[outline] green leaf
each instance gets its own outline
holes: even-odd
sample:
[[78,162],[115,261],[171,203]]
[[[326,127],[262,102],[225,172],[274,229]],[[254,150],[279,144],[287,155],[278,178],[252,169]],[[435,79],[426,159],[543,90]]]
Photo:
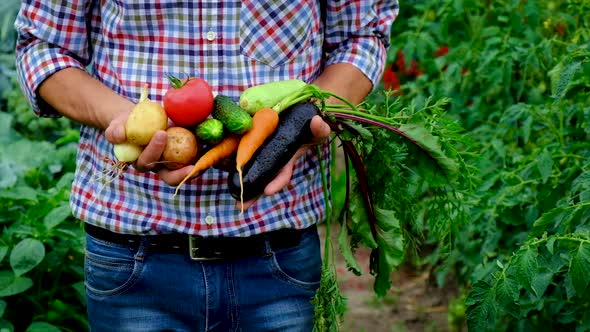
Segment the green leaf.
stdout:
[[524,144],[525,143],[529,142],[533,124],[534,119],[532,116],[528,116],[523,120],[522,124],[521,129],[523,140]]
[[483,301],[485,297],[488,293],[491,287],[488,283],[482,280],[477,280],[474,284],[469,293],[467,299],[466,297],[465,303],[467,306],[471,306]]
[[562,62],[558,62],[548,73],[548,75],[550,79],[551,87],[551,92],[553,96],[557,96],[558,84],[559,83],[564,67],[564,63]]
[[528,238],[531,239],[539,236],[552,227],[550,226],[563,224],[572,218],[574,214],[572,210],[576,209],[576,206],[558,206],[545,213],[538,219],[534,222],[532,227],[528,234]]
[[535,274],[535,275],[531,283],[531,287],[539,300],[543,296],[553,279],[554,273],[547,269],[542,269],[539,273]]
[[495,287],[496,298],[499,304],[505,307],[510,307],[518,300],[519,296],[519,287],[517,282],[513,279],[508,277],[504,277],[498,281],[494,287]]
[[4,245],[0,245],[0,262],[2,262],[2,261],[8,252],[9,249],[8,246]]
[[370,153],[372,149],[373,139],[373,135],[370,130],[369,130],[362,125],[351,121],[347,122],[347,124],[350,128],[345,129],[348,131],[353,130],[357,133],[351,134],[354,138],[360,137],[363,143],[363,149],[365,153]]
[[571,278],[572,283],[575,289],[576,293],[582,295],[585,291],[590,281],[590,243],[582,242],[574,253],[572,253],[572,258],[570,262],[569,271],[569,275]]
[[[590,189],[590,172],[581,172],[578,177],[573,180],[571,187],[572,187],[572,191],[577,192],[578,192],[582,191],[586,189]],[[585,122],[590,122],[590,118]]]
[[340,252],[348,267],[348,269],[358,276],[361,274],[361,268],[354,256],[349,241],[348,233],[348,229],[345,224],[340,229],[338,237],[338,243]]
[[34,322],[27,328],[26,332],[61,332],[61,330],[57,327],[49,323],[45,322]]
[[2,176],[0,176],[0,188],[9,188],[13,186],[17,183],[18,178],[17,174],[12,171],[12,165],[9,161],[3,160],[0,164],[0,174],[2,174]]
[[543,178],[543,183],[546,183],[549,177],[551,176],[552,172],[553,165],[552,154],[546,149],[544,149],[542,153],[538,156],[537,163],[537,169],[539,170],[542,180]]
[[39,240],[28,238],[19,242],[13,249],[10,255],[10,264],[16,276],[19,276],[24,274],[31,270],[41,262],[45,255],[45,249],[43,245]]
[[555,237],[549,237],[546,243],[546,247],[550,254],[553,255],[554,253],[554,246],[556,239]]
[[438,138],[436,137],[428,130],[424,126],[416,124],[404,124],[399,127],[400,130],[404,132],[407,136],[416,142],[438,165],[442,169],[449,180],[452,181],[457,178],[459,168],[457,163],[446,155],[442,149]]
[[9,113],[5,112],[0,112],[0,143],[5,144],[3,143],[8,143],[14,139],[14,131],[12,128],[13,115]]
[[30,187],[22,186],[18,186],[20,187],[13,188],[9,190],[0,190],[0,199],[12,200],[16,201],[23,200],[33,201],[36,202],[38,193],[37,191]]
[[4,319],[1,319],[0,322],[0,332],[12,332],[14,331],[14,327],[11,322],[8,321]]
[[496,318],[498,310],[495,300],[495,288],[490,287],[490,285],[481,280],[474,284],[465,302],[468,307],[467,310],[467,322],[468,330],[481,332],[485,331],[494,330]]
[[7,306],[7,304],[4,300],[0,300],[0,317],[2,317],[3,316]]
[[576,73],[580,70],[581,66],[581,62],[577,61],[566,65],[565,69],[556,75],[552,76],[552,80],[558,77],[560,78],[557,82],[552,81],[552,93],[555,98],[559,100],[564,96],[571,84],[573,78]]
[[58,225],[67,219],[71,214],[71,210],[68,203],[63,203],[63,204],[55,208],[48,213],[44,218],[43,222],[45,226],[49,229],[51,229]]
[[514,264],[515,278],[521,286],[526,288],[534,292],[532,288],[532,281],[538,272],[538,264],[537,260],[538,252],[529,246],[518,251],[514,259]]
[[[375,212],[377,220],[377,242],[379,246],[376,253],[374,252],[377,256],[377,262],[371,261],[371,270],[375,276],[374,290],[378,296],[384,296],[391,287],[391,274],[394,268],[399,267],[403,261],[404,255],[404,239],[399,220],[396,217],[394,211],[375,208]],[[376,262],[379,266],[373,266]]]
[[[30,278],[22,277],[16,277],[11,273],[12,277],[7,284],[3,285],[4,287],[0,289],[0,297],[10,296],[18,294],[24,292],[33,286],[33,282]],[[3,279],[1,283],[6,283],[7,279]],[[11,271],[6,271],[9,272]]]
[[76,293],[78,297],[78,298],[83,305],[86,306],[87,301],[86,296],[85,282],[84,281],[80,281],[72,285],[72,286]]
[[358,186],[353,186],[353,189],[350,194],[348,227],[350,227],[350,235],[355,237],[359,240],[366,246],[369,248],[377,248],[378,244],[373,237],[367,217],[367,211],[365,207],[361,192],[358,188]]

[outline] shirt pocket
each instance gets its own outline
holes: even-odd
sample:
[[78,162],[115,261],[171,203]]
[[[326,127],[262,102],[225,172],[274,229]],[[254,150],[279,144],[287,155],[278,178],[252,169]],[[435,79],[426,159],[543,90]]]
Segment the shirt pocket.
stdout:
[[276,67],[290,62],[299,56],[309,47],[312,37],[312,29],[314,22],[314,17],[312,0],[293,1],[289,0],[243,0],[240,12],[240,51],[242,55],[272,67]]

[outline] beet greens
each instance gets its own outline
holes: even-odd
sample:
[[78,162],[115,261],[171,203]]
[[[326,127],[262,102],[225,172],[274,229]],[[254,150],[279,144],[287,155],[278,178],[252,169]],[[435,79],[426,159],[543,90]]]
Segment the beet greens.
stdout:
[[[363,246],[371,250],[369,272],[375,277],[374,290],[378,296],[385,296],[391,287],[391,273],[404,262],[407,253],[415,239],[410,238],[408,230],[417,227],[425,220],[437,239],[441,242],[440,248],[448,248],[452,243],[452,229],[462,222],[463,208],[458,197],[468,194],[466,188],[470,187],[470,173],[457,146],[467,142],[455,122],[444,118],[444,106],[449,100],[442,99],[432,104],[429,100],[422,109],[416,110],[413,106],[403,107],[386,96],[381,108],[354,105],[345,99],[309,84],[290,99],[289,103],[315,100],[321,115],[330,126],[344,154],[345,193],[342,205],[334,215],[327,202],[326,234],[322,280],[320,287],[313,301],[316,307],[315,331],[337,331],[345,309],[345,302],[338,290],[334,262],[334,253],[330,233],[332,214],[339,224],[338,246],[350,270],[357,275],[363,273],[354,255],[356,249]],[[331,97],[339,100],[342,104],[326,104],[325,100]],[[433,214],[426,217],[424,207]]]

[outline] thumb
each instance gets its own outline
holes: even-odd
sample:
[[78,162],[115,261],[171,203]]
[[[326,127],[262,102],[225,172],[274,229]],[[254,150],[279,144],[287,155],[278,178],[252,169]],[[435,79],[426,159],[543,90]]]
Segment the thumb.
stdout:
[[128,116],[117,116],[112,120],[108,126],[105,131],[105,136],[108,141],[114,144],[124,143],[126,141],[125,124]]
[[312,133],[313,138],[311,142],[312,144],[316,144],[323,143],[329,136],[331,132],[331,128],[321,117],[316,115],[312,119],[310,124],[310,128]]

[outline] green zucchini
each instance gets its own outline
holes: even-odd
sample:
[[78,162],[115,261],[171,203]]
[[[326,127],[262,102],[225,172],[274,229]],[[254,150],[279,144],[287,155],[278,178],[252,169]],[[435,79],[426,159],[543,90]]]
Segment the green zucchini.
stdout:
[[214,100],[214,106],[212,112],[212,117],[221,121],[228,132],[236,134],[242,134],[249,130],[252,127],[253,123],[251,115],[249,114],[228,96],[221,95],[217,95]]
[[240,96],[239,105],[250,114],[252,115],[260,109],[274,106],[287,96],[299,90],[307,85],[304,81],[296,79],[286,80],[267,83],[250,87],[244,91]]
[[224,136],[224,128],[223,124],[220,120],[213,118],[208,118],[197,126],[195,130],[195,135],[199,140],[210,144],[214,144],[220,141]]

